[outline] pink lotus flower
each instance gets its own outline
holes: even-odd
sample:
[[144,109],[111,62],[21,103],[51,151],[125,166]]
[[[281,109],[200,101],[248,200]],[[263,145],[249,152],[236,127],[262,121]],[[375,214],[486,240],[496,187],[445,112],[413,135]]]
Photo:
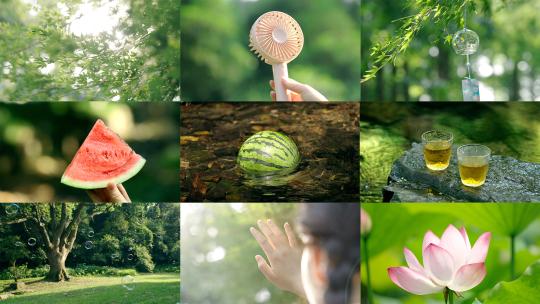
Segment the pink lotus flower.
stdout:
[[423,259],[423,268],[417,258],[408,248],[404,248],[404,254],[408,267],[392,267],[388,269],[389,278],[397,285],[408,292],[419,295],[437,293],[448,289],[455,292],[464,292],[477,286],[486,276],[485,261],[490,243],[491,233],[487,232],[481,235],[472,248],[465,228],[457,229],[454,225],[449,225],[440,239],[431,230],[425,234],[422,247]]

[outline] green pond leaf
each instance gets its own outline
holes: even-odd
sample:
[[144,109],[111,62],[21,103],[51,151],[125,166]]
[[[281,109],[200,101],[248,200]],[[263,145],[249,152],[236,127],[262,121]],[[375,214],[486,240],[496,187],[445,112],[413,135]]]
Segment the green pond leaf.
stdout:
[[442,224],[446,225],[451,222],[455,221],[455,217],[442,214],[425,213],[413,214],[408,209],[405,204],[362,203],[362,207],[370,216],[372,220],[372,230],[369,236],[369,252],[372,257],[389,248],[396,247],[401,249],[411,237],[423,237],[426,231]]
[[487,298],[482,304],[505,304],[509,303],[516,304],[521,304],[538,303],[538,299],[540,299],[540,261],[538,261],[527,268],[527,270],[516,280],[509,282],[502,282],[496,285],[490,292]]
[[508,235],[507,236],[520,234],[531,223],[540,216],[540,205],[525,203],[475,204],[447,204],[439,204],[435,205],[427,204],[415,204],[408,209],[415,212],[424,211],[443,213],[455,216],[469,225],[473,225],[483,230],[498,234]]

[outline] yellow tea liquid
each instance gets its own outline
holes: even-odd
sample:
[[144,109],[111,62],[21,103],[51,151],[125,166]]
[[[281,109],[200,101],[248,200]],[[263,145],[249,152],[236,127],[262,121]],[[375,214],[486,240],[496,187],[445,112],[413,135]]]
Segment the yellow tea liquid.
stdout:
[[478,187],[484,184],[485,182],[488,170],[488,163],[481,164],[459,164],[459,169],[460,175],[462,182],[465,186],[474,187]]
[[451,143],[447,141],[438,141],[434,142],[429,142],[424,145],[424,157],[426,165],[430,170],[438,171],[445,170],[449,166],[451,155]]

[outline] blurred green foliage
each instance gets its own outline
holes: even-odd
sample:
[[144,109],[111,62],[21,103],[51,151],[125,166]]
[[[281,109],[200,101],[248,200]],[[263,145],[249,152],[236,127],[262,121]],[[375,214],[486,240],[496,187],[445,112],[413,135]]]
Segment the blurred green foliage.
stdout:
[[[469,291],[463,293],[458,303],[472,303],[476,297],[481,301],[491,297],[492,290],[500,281],[510,281],[510,233],[516,233],[516,271],[521,275],[527,267],[540,259],[540,205],[530,204],[464,204],[460,203],[414,204],[388,204],[366,203],[361,206],[368,212],[372,220],[373,226],[368,242],[373,290],[376,304],[397,303],[424,303],[443,302],[442,294],[423,296],[412,295],[401,289],[390,280],[386,268],[406,265],[403,254],[403,247],[408,247],[421,262],[421,248],[424,235],[429,229],[440,237],[445,229],[450,224],[467,229],[470,241],[474,243],[481,234],[488,231],[493,233],[486,263],[487,275],[481,284]],[[534,281],[540,279],[540,274],[536,273]],[[363,270],[363,282],[365,282],[365,271]],[[517,291],[507,286],[510,291]],[[365,269],[364,263],[361,269]]]
[[295,228],[294,221],[298,204],[197,204],[191,203],[182,205],[182,219],[181,223],[182,243],[182,303],[216,303],[233,304],[264,303],[304,303],[289,293],[281,291],[268,282],[259,271],[255,259],[256,254],[264,256],[262,250],[249,232],[249,227],[255,227],[258,219],[272,219],[281,227],[287,221]]
[[[10,101],[104,100],[123,101],[166,101],[179,100],[180,60],[180,2],[173,0],[156,0],[152,1],[138,0],[65,0],[61,1],[43,0],[36,1],[4,0],[0,4],[0,99]],[[110,27],[97,32],[104,24]]]
[[173,202],[179,200],[178,172],[179,164],[178,127],[179,107],[172,103],[139,103],[133,104],[121,103],[92,102],[88,103],[49,103],[7,104],[0,105],[0,202],[39,202],[70,201],[81,202],[90,200],[84,190],[69,187],[60,183],[60,179],[64,171],[97,119],[101,119],[147,161],[143,169],[134,177],[123,184],[133,201],[142,202],[160,201],[165,202]]
[[473,68],[473,77],[481,81],[481,98],[487,100],[540,100],[540,76],[537,68],[540,63],[540,57],[534,52],[540,48],[540,41],[536,34],[540,29],[540,23],[537,12],[540,8],[540,0],[511,1],[499,0],[422,1],[410,0],[399,2],[388,0],[380,1],[364,0],[361,9],[362,31],[362,76],[365,81],[362,85],[362,100],[369,101],[462,100],[461,81],[466,76],[466,58],[455,53],[451,45],[452,35],[464,26],[463,16],[464,8],[468,10],[467,28],[475,31],[480,37],[480,44],[478,52],[470,57]]
[[[73,249],[66,259],[66,267],[74,269],[75,276],[94,275],[119,276],[129,274],[130,271],[116,270],[110,267],[121,268],[133,268],[140,272],[152,272],[155,265],[166,267],[175,266],[179,271],[180,247],[180,235],[179,226],[180,208],[179,204],[165,203],[149,203],[145,204],[99,205],[89,209],[78,228],[77,236]],[[18,212],[14,214],[6,213],[6,205],[2,204],[0,208],[0,243],[3,249],[0,255],[0,274],[15,262],[19,265],[23,265],[24,277],[34,277],[44,275],[48,272],[46,250],[40,234],[25,223],[5,224],[18,219],[22,219],[31,216],[29,204],[19,204],[20,208]],[[50,204],[38,204],[45,221],[49,221]],[[29,238],[36,238],[36,246],[30,246],[26,243]],[[68,204],[68,212],[72,212],[76,204]],[[102,213],[91,217],[90,214],[95,213],[98,208]],[[87,242],[91,242],[90,249],[85,246]],[[17,241],[21,242],[20,246],[14,245]]]
[[253,101],[270,100],[270,88],[268,81],[273,78],[271,66],[259,60],[249,49],[249,31],[254,21],[265,12],[275,10],[284,12],[292,16],[301,26],[305,39],[304,47],[300,55],[288,65],[290,78],[309,84],[333,101],[359,100],[360,58],[360,39],[359,10],[360,0],[298,0],[294,1],[278,0],[266,1],[216,0],[184,0],[182,4],[181,19],[183,48],[181,58],[182,72],[182,101]]

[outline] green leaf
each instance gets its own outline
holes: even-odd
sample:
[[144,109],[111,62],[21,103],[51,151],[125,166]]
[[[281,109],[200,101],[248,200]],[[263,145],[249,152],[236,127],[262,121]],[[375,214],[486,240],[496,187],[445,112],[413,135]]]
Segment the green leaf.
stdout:
[[527,228],[529,224],[540,216],[540,205],[524,203],[492,204],[455,204],[447,204],[445,208],[441,208],[440,204],[433,206],[427,204],[410,208],[411,211],[427,211],[436,212],[454,215],[459,218],[464,222],[471,224],[483,230],[505,235],[517,235]]
[[418,236],[423,237],[427,230],[432,229],[437,226],[455,221],[453,216],[435,214],[425,212],[423,213],[413,214],[407,209],[406,204],[391,204],[369,203],[365,203],[361,206],[370,216],[372,220],[372,230],[369,236],[369,251],[371,256],[375,256],[389,248],[398,247],[403,247],[409,238]]
[[504,303],[521,304],[538,303],[538,299],[540,299],[540,289],[538,288],[540,285],[540,261],[538,261],[531,265],[518,279],[511,282],[502,282],[496,285],[490,292],[483,304],[493,304]]

